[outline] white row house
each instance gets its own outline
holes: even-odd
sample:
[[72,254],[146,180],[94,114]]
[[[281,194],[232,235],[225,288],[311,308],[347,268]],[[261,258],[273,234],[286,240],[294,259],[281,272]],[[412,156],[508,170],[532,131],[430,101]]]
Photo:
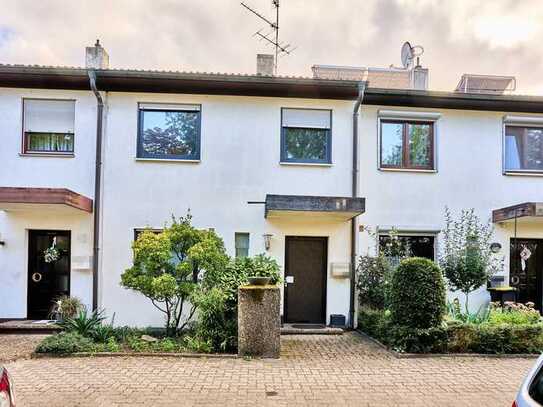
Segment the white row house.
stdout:
[[[139,230],[150,228],[160,230],[171,217],[185,215],[189,209],[196,227],[215,229],[232,257],[266,253],[278,261],[284,273],[282,316],[286,323],[329,324],[331,316],[344,317],[349,326],[355,325],[356,303],[354,271],[357,255],[376,252],[394,228],[410,245],[414,255],[437,259],[445,206],[454,212],[472,207],[481,218],[495,222],[495,246],[506,259],[501,279],[518,289],[518,299],[543,306],[543,98],[459,91],[434,92],[408,85],[402,89],[374,87],[371,78],[331,79],[315,70],[312,78],[279,77],[266,70],[253,75],[213,74],[109,69],[107,52],[99,45],[88,47],[86,68],[0,65],[0,164],[0,319],[46,319],[54,299],[61,295],[77,296],[90,308],[105,309],[118,325],[161,326],[161,315],[139,294],[120,287],[120,275],[132,262],[131,246]],[[474,309],[490,299],[485,286],[472,301]]]

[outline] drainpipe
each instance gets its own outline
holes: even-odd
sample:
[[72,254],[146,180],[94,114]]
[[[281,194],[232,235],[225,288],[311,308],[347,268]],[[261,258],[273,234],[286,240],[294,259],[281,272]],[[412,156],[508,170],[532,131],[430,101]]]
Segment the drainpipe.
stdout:
[[[366,82],[359,82],[359,93],[353,109],[353,135],[352,146],[353,150],[352,175],[352,197],[356,198],[358,194],[358,185],[359,181],[358,177],[359,173],[358,162],[358,122],[359,110],[363,100],[366,87]],[[355,326],[354,318],[355,316],[355,296],[356,262],[356,230],[357,226],[356,217],[351,220],[351,267],[350,290],[349,323],[349,326],[352,330]]]
[[97,310],[98,306],[98,280],[99,258],[100,251],[99,246],[100,224],[101,181],[102,154],[103,124],[103,109],[104,105],[102,97],[96,86],[96,73],[94,69],[89,69],[88,74],[90,86],[97,100],[97,111],[96,150],[95,173],[94,206],[93,244],[93,262],[92,266],[93,288],[93,299],[92,306],[93,310]]

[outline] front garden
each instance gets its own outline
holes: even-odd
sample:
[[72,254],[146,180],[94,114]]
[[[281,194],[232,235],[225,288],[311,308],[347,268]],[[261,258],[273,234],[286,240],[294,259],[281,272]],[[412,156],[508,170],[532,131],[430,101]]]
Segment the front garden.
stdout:
[[[500,271],[503,265],[503,258],[491,251],[492,228],[489,224],[482,224],[472,210],[462,212],[458,219],[454,219],[447,209],[442,248],[437,262],[422,258],[410,257],[409,249],[392,233],[387,246],[376,256],[363,256],[358,264],[359,314],[359,329],[391,349],[399,352],[416,353],[458,353],[513,354],[538,353],[543,351],[543,322],[534,304],[494,303],[482,306],[475,312],[469,307],[470,294],[486,284],[491,276]],[[446,295],[446,287],[463,296],[464,305],[456,298],[447,304]]]
[[274,260],[262,254],[251,258],[228,258],[222,240],[213,230],[199,230],[192,226],[190,213],[178,219],[173,218],[170,224],[159,233],[148,229],[139,234],[133,245],[134,256],[133,263],[121,276],[121,285],[146,297],[149,301],[149,306],[155,308],[164,315],[164,327],[143,329],[114,326],[115,314],[107,318],[104,310],[88,312],[76,298],[65,297],[58,300],[52,312],[62,329],[60,333],[48,337],[37,346],[36,353],[64,354],[113,352],[204,353],[231,353],[237,350],[237,316],[238,288],[248,283],[251,277],[266,277],[272,285],[280,282],[280,268]]

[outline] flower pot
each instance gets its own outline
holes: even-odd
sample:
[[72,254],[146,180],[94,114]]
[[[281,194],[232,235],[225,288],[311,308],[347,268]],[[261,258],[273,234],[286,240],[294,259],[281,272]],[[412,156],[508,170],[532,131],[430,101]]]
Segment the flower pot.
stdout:
[[250,285],[254,285],[261,286],[267,285],[270,283],[271,279],[270,277],[265,277],[251,276],[253,277],[248,277],[248,281]]

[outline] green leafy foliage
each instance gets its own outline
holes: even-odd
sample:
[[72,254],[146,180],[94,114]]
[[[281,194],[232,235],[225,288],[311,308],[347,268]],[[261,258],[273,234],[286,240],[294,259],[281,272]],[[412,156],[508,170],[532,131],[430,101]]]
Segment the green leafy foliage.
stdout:
[[447,303],[448,316],[450,319],[466,323],[480,324],[488,321],[490,314],[490,308],[486,306],[482,306],[475,312],[466,312],[462,311],[458,298],[456,298],[452,302]]
[[531,325],[541,323],[541,316],[537,310],[533,308],[533,305],[530,306],[518,303],[505,303],[503,308],[498,304],[490,304],[488,323],[495,325],[505,324],[518,325]]
[[[223,242],[213,231],[196,229],[191,224],[192,217],[190,213],[178,219],[172,217],[172,223],[160,233],[147,230],[140,234],[133,245],[134,253],[133,266],[126,270],[121,277],[121,286],[137,291],[146,296],[157,309],[164,313],[166,322],[166,331],[168,335],[174,335],[185,328],[196,312],[197,302],[192,299],[196,292],[201,289],[201,279],[208,275],[211,279],[225,268],[228,261]],[[187,313],[185,308],[187,304],[191,305]]]
[[376,257],[367,255],[368,256],[360,256],[357,268],[357,287],[359,294],[359,301],[360,305],[381,309],[385,307],[391,272],[391,266],[383,254]]
[[58,324],[63,330],[72,333],[76,333],[82,336],[90,338],[94,335],[96,331],[101,325],[105,318],[102,311],[95,310],[89,314],[84,307],[75,317],[66,319]]
[[76,332],[63,332],[46,337],[37,347],[35,351],[38,353],[43,353],[66,354],[80,352],[86,352],[92,350],[93,344],[91,339],[83,336]]
[[490,250],[490,246],[493,230],[490,222],[482,223],[475,213],[474,209],[462,210],[459,218],[455,220],[447,207],[445,213],[445,220],[446,226],[443,232],[443,241],[442,250],[439,256],[439,263],[452,289],[463,292],[466,298],[465,305],[466,313],[469,313],[469,294],[484,285],[491,276],[503,268],[503,258],[496,257]]
[[263,254],[253,257],[237,258],[230,261],[223,269],[215,268],[213,273],[205,273],[202,285],[202,290],[193,296],[194,300],[198,305],[198,321],[193,339],[204,343],[203,348],[209,345],[212,350],[217,352],[232,351],[237,348],[237,310],[238,288],[248,283],[248,277],[255,276],[270,277],[272,285],[281,282],[280,269],[275,260]]
[[425,329],[440,326],[442,322],[446,307],[445,294],[446,296],[445,286],[441,272],[438,266],[429,259],[413,257],[402,261],[391,277],[390,292],[390,309],[392,322],[398,325],[416,329]]
[[424,329],[415,329],[394,324],[388,311],[369,309],[364,307],[359,310],[359,329],[378,340],[390,348],[399,352],[420,353],[474,353],[497,354],[532,353],[539,353],[543,351],[543,323],[527,324],[518,325],[509,323],[495,325],[491,323],[472,324],[454,320],[440,326]]

